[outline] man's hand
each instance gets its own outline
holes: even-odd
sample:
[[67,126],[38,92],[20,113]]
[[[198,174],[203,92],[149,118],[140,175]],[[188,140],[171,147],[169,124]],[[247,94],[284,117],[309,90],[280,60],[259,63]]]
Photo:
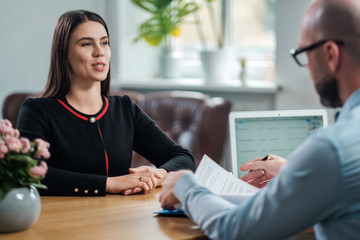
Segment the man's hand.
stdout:
[[174,205],[178,203],[179,203],[179,201],[174,194],[174,188],[176,183],[179,178],[185,174],[190,173],[192,174],[192,171],[188,170],[179,170],[181,171],[172,172],[168,173],[167,177],[165,179],[162,184],[162,190],[159,199],[160,204],[161,202],[161,207],[165,209],[174,209]]
[[263,157],[256,158],[242,165],[240,168],[241,171],[245,171],[252,170],[246,175],[240,178],[244,181],[259,188],[266,186],[266,185],[273,177],[277,175],[281,167],[287,163],[287,160],[281,157],[274,155],[270,155],[270,157],[268,160],[262,161]]

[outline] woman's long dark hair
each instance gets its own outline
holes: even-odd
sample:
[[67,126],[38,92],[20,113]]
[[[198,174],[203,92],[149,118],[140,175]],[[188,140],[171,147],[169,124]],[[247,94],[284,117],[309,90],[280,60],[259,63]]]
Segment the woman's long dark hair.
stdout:
[[[69,11],[64,13],[59,19],[56,26],[53,37],[51,55],[51,60],[47,84],[41,97],[60,97],[64,96],[69,92],[71,87],[69,62],[67,58],[68,44],[72,33],[79,24],[89,21],[93,21],[101,23],[104,27],[109,38],[109,34],[107,26],[104,20],[96,13],[85,10],[77,10],[73,11]],[[101,94],[107,96],[110,90],[110,67],[108,74],[105,80],[101,82]]]

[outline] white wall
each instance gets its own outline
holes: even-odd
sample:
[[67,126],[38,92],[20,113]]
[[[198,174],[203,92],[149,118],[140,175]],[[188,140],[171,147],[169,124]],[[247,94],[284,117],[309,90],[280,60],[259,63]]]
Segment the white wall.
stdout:
[[[277,109],[298,109],[323,108],[319,101],[319,98],[314,87],[308,71],[306,68],[298,66],[290,55],[290,49],[298,47],[298,42],[300,34],[300,24],[304,13],[311,0],[277,0],[276,39],[277,39],[276,62],[276,80],[284,89],[277,94],[275,105]],[[330,109],[327,109],[330,124],[334,122],[334,110]]]
[[135,43],[133,40],[137,37],[138,26],[150,16],[146,15],[146,12],[134,4],[129,0],[121,0],[119,3],[120,21],[121,21],[119,34],[121,35],[120,48],[121,54],[120,58],[119,73],[120,78],[115,80],[123,79],[152,78],[158,72],[159,64],[160,51],[159,47],[153,47],[151,46],[143,40]]
[[283,86],[283,90],[278,95],[276,104],[278,109],[301,108],[319,107],[317,95],[314,90],[311,79],[306,68],[297,65],[290,55],[290,49],[297,47],[300,33],[300,26],[302,17],[305,10],[311,0],[277,0],[277,11],[276,28],[277,36],[276,67],[276,79],[279,84]]
[[50,61],[50,52],[52,36],[57,20],[61,14],[68,10],[81,9],[91,10],[99,13],[105,16],[105,2],[97,0],[63,0],[59,1],[41,0],[15,0],[7,1],[1,0],[0,15],[0,42],[1,46],[0,59],[0,106],[2,106],[3,99],[11,92],[18,91],[40,91],[45,87]]

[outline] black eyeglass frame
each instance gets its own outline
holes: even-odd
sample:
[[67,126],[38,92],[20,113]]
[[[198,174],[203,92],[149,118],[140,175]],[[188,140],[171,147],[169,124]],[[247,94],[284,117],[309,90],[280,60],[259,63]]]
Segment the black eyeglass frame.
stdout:
[[316,42],[306,47],[302,48],[292,49],[290,52],[291,55],[294,59],[297,64],[302,67],[307,66],[307,64],[303,64],[297,59],[297,55],[302,53],[308,51],[312,50],[324,44],[329,41],[333,41],[335,43],[340,46],[342,46],[346,43],[344,41],[338,40],[322,40],[318,42]]

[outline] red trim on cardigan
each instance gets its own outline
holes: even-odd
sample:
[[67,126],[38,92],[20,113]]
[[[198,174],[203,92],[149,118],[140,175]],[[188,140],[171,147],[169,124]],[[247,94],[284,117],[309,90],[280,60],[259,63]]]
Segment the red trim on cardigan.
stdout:
[[58,99],[56,100],[60,103],[68,110],[76,116],[86,121],[88,121],[88,118],[81,115],[77,113],[64,103],[62,100]]
[[109,102],[107,98],[104,96],[105,100],[105,106],[104,110],[95,118],[98,120],[105,114],[109,106]]
[[107,153],[104,142],[100,127],[99,126],[98,124],[98,130],[102,141],[104,145],[105,156],[106,162],[106,170],[108,176],[108,158]]
[[108,176],[108,167],[109,169],[108,162],[108,157],[106,149],[105,150],[106,164],[106,171]]
[[[62,101],[63,100],[58,99],[56,100],[60,103],[68,110],[73,114],[81,119],[88,121],[88,118],[81,115],[77,113]],[[105,106],[103,110],[96,118],[98,120],[105,114],[108,109],[109,105],[109,102],[107,98],[105,97],[104,96],[105,100]]]
[[[57,99],[57,101],[61,104],[68,110],[73,114],[83,120],[88,121],[88,118],[81,115],[77,113],[62,101],[63,100]],[[99,125],[96,126],[98,126],[98,130],[100,134],[101,139],[104,145],[105,156],[106,164],[106,171],[108,175],[108,157],[104,142],[101,131]],[[98,120],[105,114],[108,109],[109,106],[109,102],[107,98],[105,97],[104,96],[105,100],[105,106],[103,110],[96,118]]]

